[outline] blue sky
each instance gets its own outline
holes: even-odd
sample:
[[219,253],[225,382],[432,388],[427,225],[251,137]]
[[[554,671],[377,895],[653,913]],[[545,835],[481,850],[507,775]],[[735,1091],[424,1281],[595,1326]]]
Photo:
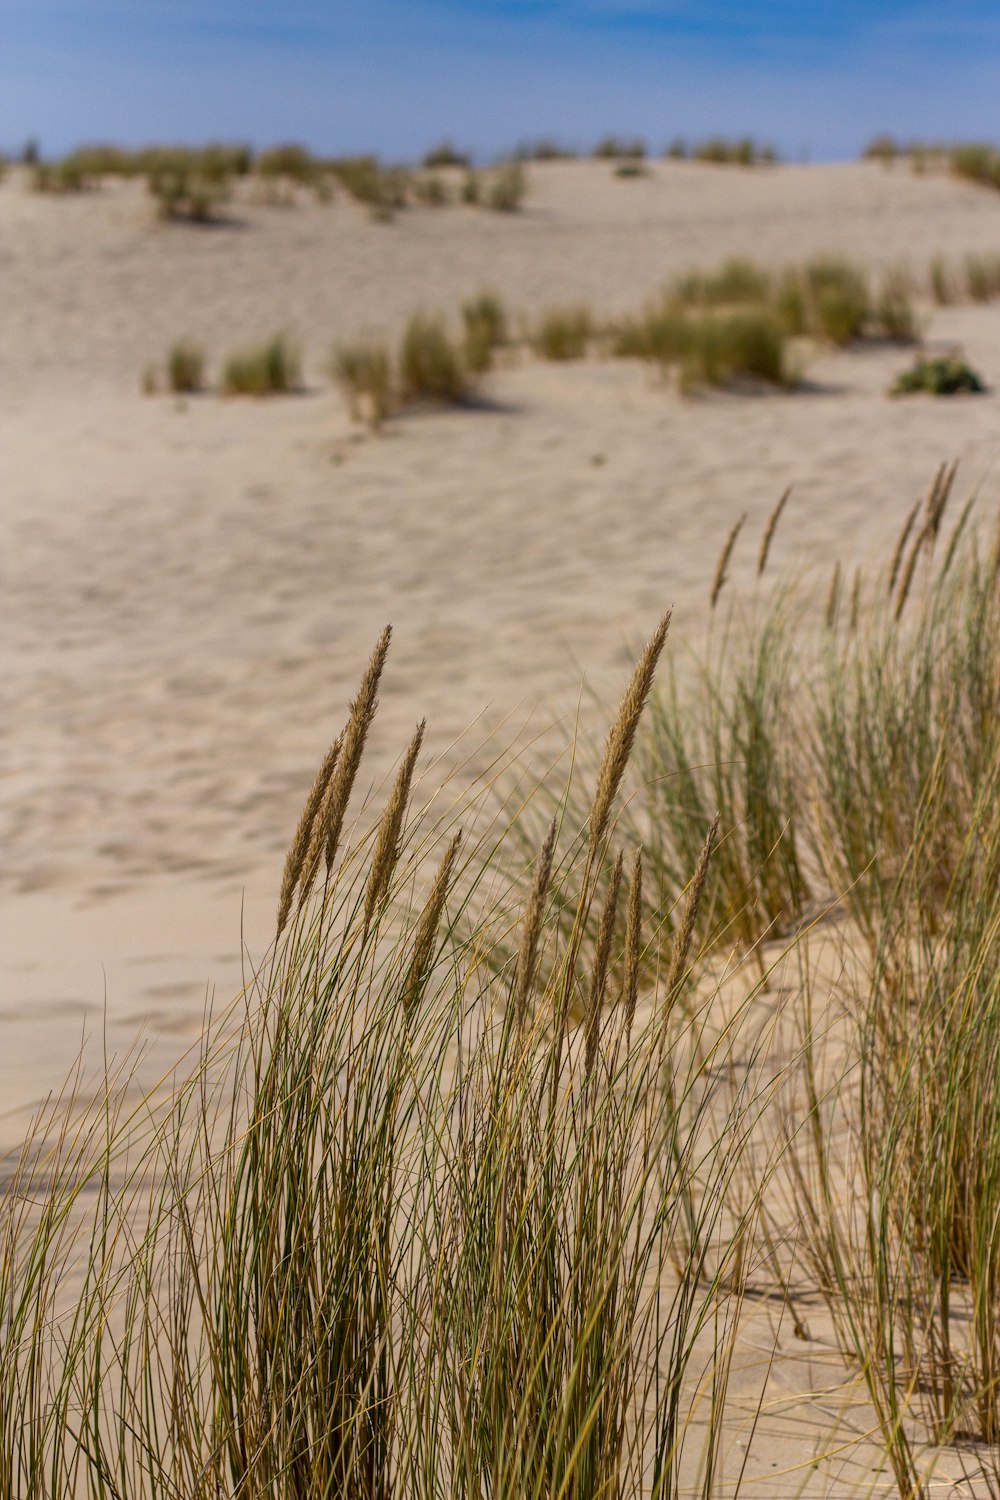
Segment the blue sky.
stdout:
[[485,157],[542,134],[585,147],[606,131],[644,136],[655,149],[677,134],[751,133],[794,158],[828,159],[852,155],[878,130],[928,139],[1000,138],[1000,3],[987,0],[545,0],[0,0],[0,147],[15,149],[31,134],[52,154],[84,141],[247,139],[257,144],[297,138],[326,153],[374,149],[391,158],[411,159],[445,136]]

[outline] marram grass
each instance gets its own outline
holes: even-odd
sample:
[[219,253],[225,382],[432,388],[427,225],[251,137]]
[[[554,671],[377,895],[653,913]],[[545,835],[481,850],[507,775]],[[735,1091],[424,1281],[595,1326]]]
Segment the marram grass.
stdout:
[[[281,1497],[643,1495],[712,1494],[751,1204],[732,1222],[723,1213],[742,1138],[769,1084],[725,1091],[674,1032],[668,995],[639,982],[639,951],[656,940],[641,923],[641,853],[616,844],[613,807],[668,627],[664,619],[639,663],[611,731],[587,826],[579,909],[564,930],[548,897],[561,834],[553,825],[537,855],[530,905],[482,883],[501,830],[463,838],[455,809],[438,818],[414,806],[423,727],[418,728],[370,837],[347,837],[345,818],[374,716],[389,632],[378,642],[345,725],[319,770],[288,852],[272,948],[235,1008],[209,1025],[187,1080],[134,1100],[127,1070],[88,1104],[80,1093],[43,1111],[4,1177],[0,1274],[0,1491],[24,1497]],[[514,967],[491,965],[489,947],[513,923],[521,938]],[[620,901],[628,921],[624,984],[620,984],[616,915]],[[692,1425],[709,1357],[710,1423]],[[614,894],[596,906],[597,877],[611,871]],[[712,1044],[712,1068],[721,1066],[734,1039]],[[582,1027],[567,1000],[587,996]]]
[[1000,1100],[997,1050],[1000,937],[1000,532],[975,530],[972,499],[954,510],[955,467],[942,465],[881,572],[839,567],[836,602],[763,592],[794,509],[783,496],[750,548],[741,529],[727,539],[706,658],[692,668],[672,658],[665,617],[644,649],[603,742],[578,742],[567,785],[542,784],[513,818],[490,782],[445,807],[428,793],[418,724],[378,809],[356,807],[390,634],[378,640],[347,718],[308,791],[279,887],[275,940],[234,1008],[209,1021],[184,1079],[139,1095],[127,1063],[94,1096],[81,1073],[39,1115],[4,1171],[0,1219],[0,1493],[40,1500],[183,1497],[721,1496],[757,1492],[753,1432],[771,1410],[763,1392],[744,1455],[731,1444],[747,1412],[728,1392],[749,1293],[777,1306],[851,1395],[852,1432],[833,1425],[793,1482],[828,1464],[829,1493],[845,1494],[842,1461],[861,1428],[885,1455],[880,1491],[915,1500],[933,1495],[935,1465],[987,1496],[1000,1485]]

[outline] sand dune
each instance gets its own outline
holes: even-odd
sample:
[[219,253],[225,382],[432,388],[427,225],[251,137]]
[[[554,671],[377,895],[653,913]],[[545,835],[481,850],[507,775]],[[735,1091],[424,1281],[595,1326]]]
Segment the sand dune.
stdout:
[[[562,367],[517,360],[488,377],[480,408],[403,416],[378,439],[357,432],[322,372],[333,340],[370,328],[390,334],[419,306],[448,310],[486,283],[519,312],[583,296],[602,314],[638,306],[674,270],[741,252],[778,264],[821,251],[846,251],[871,265],[905,260],[922,272],[932,255],[1000,247],[1000,198],[964,184],[866,164],[743,172],[658,162],[649,177],[623,183],[602,163],[538,166],[522,215],[416,209],[378,225],[345,199],[286,210],[237,203],[235,227],[157,226],[142,191],[129,185],[58,201],[30,193],[15,172],[0,187],[0,228],[5,284],[0,320],[3,649],[3,1017],[0,1093],[13,1109],[40,1096],[106,1008],[113,1044],[122,1046],[144,1026],[166,1056],[199,1028],[207,985],[227,997],[240,982],[240,919],[252,954],[267,945],[282,852],[315,766],[341,719],[371,642],[388,619],[397,632],[372,749],[375,769],[388,770],[420,715],[429,716],[429,752],[455,762],[450,743],[478,716],[470,747],[497,723],[573,715],[583,678],[600,695],[616,691],[631,650],[666,604],[675,604],[674,650],[702,639],[708,584],[723,534],[744,510],[749,524],[732,578],[749,586],[759,527],[786,484],[795,492],[774,551],[775,562],[824,582],[834,555],[851,567],[883,552],[941,459],[959,458],[962,489],[981,485],[983,509],[996,506],[999,400],[887,402],[883,391],[909,355],[889,346],[815,357],[806,389],[793,395],[678,398],[634,364],[593,361]],[[304,341],[308,392],[272,403],[142,397],[139,374],[181,334],[199,338],[211,360],[280,326]],[[992,386],[1000,386],[1000,308],[927,309],[931,343],[959,342]]]

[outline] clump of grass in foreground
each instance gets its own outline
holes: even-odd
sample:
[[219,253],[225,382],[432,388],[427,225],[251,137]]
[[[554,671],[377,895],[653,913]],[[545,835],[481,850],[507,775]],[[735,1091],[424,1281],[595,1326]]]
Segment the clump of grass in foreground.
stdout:
[[[610,733],[585,827],[547,833],[534,861],[527,906],[514,914],[514,892],[488,894],[482,879],[498,830],[467,847],[447,814],[440,824],[413,806],[423,726],[414,734],[372,835],[348,841],[346,819],[374,716],[389,632],[378,643],[344,728],[321,766],[288,854],[275,943],[239,1006],[206,1033],[200,1065],[166,1097],[133,1098],[128,1076],[109,1080],[90,1113],[72,1099],[45,1109],[3,1179],[0,1287],[0,1483],[8,1494],[29,1494],[42,1474],[47,1500],[107,1492],[192,1497],[523,1495],[711,1496],[724,1451],[726,1395],[756,1197],[724,1213],[746,1137],[772,1086],[736,1052],[745,1006],[719,1036],[705,1008],[679,1026],[669,982],[640,994],[639,954],[657,940],[640,922],[641,856],[616,846],[613,808],[667,629],[664,621],[642,656]],[[515,914],[517,961],[503,973],[487,962],[497,926],[508,932]],[[552,893],[571,860],[582,898],[565,922]],[[626,911],[625,951],[611,950],[618,910]],[[690,957],[672,954],[668,980]]]
[[373,430],[378,430],[391,413],[394,403],[394,396],[390,356],[386,348],[380,344],[368,341],[336,348],[331,364],[332,374],[347,394],[352,416],[356,419],[366,421]]
[[550,308],[541,314],[531,337],[532,348],[543,358],[554,361],[566,361],[580,359],[586,355],[589,343],[594,333],[594,321],[589,308],[584,305]]
[[889,390],[892,396],[921,393],[940,396],[983,393],[987,389],[979,375],[957,355],[941,357],[919,356],[913,366],[899,375]]
[[460,403],[470,395],[470,380],[459,351],[451,340],[441,317],[419,313],[410,318],[404,333],[399,355],[399,375],[401,394],[405,400],[427,400],[446,403]]
[[223,368],[221,387],[225,394],[261,396],[290,393],[300,388],[301,379],[299,353],[284,334],[277,334],[259,346],[233,354],[226,362]]

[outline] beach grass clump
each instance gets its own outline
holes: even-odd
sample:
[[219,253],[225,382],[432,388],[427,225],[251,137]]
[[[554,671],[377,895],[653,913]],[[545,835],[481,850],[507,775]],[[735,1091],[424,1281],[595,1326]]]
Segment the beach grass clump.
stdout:
[[402,168],[385,168],[374,154],[336,158],[324,163],[324,167],[354,200],[368,208],[376,220],[388,221],[400,210],[406,206],[410,186],[409,175]]
[[495,350],[506,341],[508,332],[508,318],[502,301],[496,293],[485,289],[461,305],[464,329],[463,344],[463,355],[466,366],[473,374],[482,373],[491,367]]
[[322,175],[321,165],[307,148],[297,142],[271,147],[259,154],[254,163],[254,172],[271,194],[279,193],[290,186],[296,186],[304,188],[316,187]]
[[391,414],[395,403],[395,396],[389,352],[383,344],[367,340],[335,348],[331,363],[331,374],[346,393],[352,417],[365,422],[376,432]]
[[584,358],[595,331],[593,315],[587,306],[581,304],[549,308],[541,314],[531,334],[531,346],[539,356],[549,361],[570,361]]
[[918,323],[912,300],[912,279],[905,268],[897,267],[886,271],[880,280],[871,313],[872,328],[876,335],[895,342],[906,343],[915,342],[919,335]]
[[148,189],[155,201],[158,217],[169,222],[185,221],[200,224],[208,224],[218,219],[222,207],[230,195],[227,176],[203,171],[198,164],[179,155],[176,160],[168,156],[151,167],[147,174]]
[[950,164],[952,172],[959,177],[1000,190],[1000,148],[984,143],[966,143],[953,147],[950,153]]
[[203,390],[205,377],[205,361],[204,352],[200,346],[189,340],[180,340],[170,348],[167,360],[167,380],[170,390],[177,394],[192,394]]
[[80,163],[71,155],[62,160],[53,162],[39,162],[32,168],[31,183],[34,191],[55,195],[66,195],[84,192],[91,184],[91,180]]
[[767,302],[771,294],[772,280],[768,271],[747,259],[731,258],[715,270],[707,272],[692,270],[677,277],[668,290],[668,298],[681,305],[713,307]]
[[1000,254],[969,254],[965,259],[964,268],[966,289],[969,297],[973,302],[986,303],[1000,297]]
[[[613,808],[667,631],[663,621],[643,654],[611,728],[587,827],[549,827],[532,860],[529,900],[486,879],[502,828],[462,838],[453,821],[476,822],[476,793],[439,823],[415,795],[423,725],[413,734],[371,833],[347,839],[345,816],[359,784],[390,635],[380,638],[347,718],[310,790],[286,860],[276,938],[235,1007],[208,1023],[199,1056],[158,1091],[143,1095],[128,1067],[103,1079],[92,1107],[78,1089],[44,1106],[1,1179],[0,1483],[9,1495],[29,1494],[42,1473],[48,1500],[92,1493],[192,1496],[597,1495],[678,1495],[690,1481],[706,1496],[725,1453],[728,1380],[749,1272],[748,1250],[770,1162],[755,1160],[761,1185],[747,1195],[737,1177],[753,1125],[775,1090],[773,1076],[745,1061],[754,992],[731,1008],[721,1035],[708,1001],[675,1005],[700,968],[694,947],[664,953],[664,981],[656,980],[658,935],[643,926],[641,853],[618,844]],[[715,856],[709,837],[691,874],[690,909]],[[515,946],[512,966],[499,963],[498,925]],[[558,895],[570,882],[580,897],[567,921]]]
[[405,401],[426,401],[448,404],[462,404],[470,395],[470,379],[460,351],[448,334],[443,317],[418,312],[409,319],[403,335],[398,362],[400,393]]
[[609,134],[600,139],[593,149],[592,155],[595,159],[625,163],[640,163],[647,157],[647,145],[641,138],[627,138]]
[[957,355],[934,357],[922,355],[917,358],[913,365],[898,376],[890,390],[892,396],[922,393],[938,396],[984,393],[986,388],[981,376]]
[[471,157],[468,153],[457,150],[450,141],[444,141],[426,152],[422,160],[423,167],[429,171],[437,171],[441,169],[451,168],[468,169],[471,165]]
[[725,386],[739,380],[759,380],[778,387],[788,387],[796,383],[788,361],[786,337],[777,320],[767,311],[748,310],[721,314],[707,314],[691,319],[688,342],[681,361],[680,382],[682,391],[689,392],[702,387]]
[[299,389],[301,384],[301,363],[298,351],[285,334],[277,333],[260,345],[235,353],[228,358],[223,367],[221,387],[224,394],[235,395],[265,396],[291,393]]
[[718,165],[735,165],[745,167],[761,164],[773,164],[777,159],[777,153],[771,145],[758,145],[750,136],[731,139],[720,136],[714,136],[693,146],[688,154],[693,161]]
[[692,337],[692,318],[683,310],[677,308],[669,299],[647,305],[639,314],[620,322],[612,331],[611,344],[612,353],[620,357],[631,357],[651,360],[667,366],[682,360],[690,345]]
[[933,257],[930,267],[929,276],[931,296],[937,306],[948,306],[956,300],[957,292],[952,269],[941,255]]
[[528,190],[528,179],[523,164],[518,160],[511,160],[503,165],[490,176],[481,194],[480,199],[484,206],[496,212],[513,213],[520,209]]
[[820,257],[806,264],[803,275],[809,302],[809,329],[837,346],[844,346],[861,337],[871,312],[867,279],[862,271],[848,261],[832,257]]
[[412,182],[412,192],[415,201],[429,207],[444,207],[452,202],[452,194],[447,181],[440,172],[434,171],[415,175]]

